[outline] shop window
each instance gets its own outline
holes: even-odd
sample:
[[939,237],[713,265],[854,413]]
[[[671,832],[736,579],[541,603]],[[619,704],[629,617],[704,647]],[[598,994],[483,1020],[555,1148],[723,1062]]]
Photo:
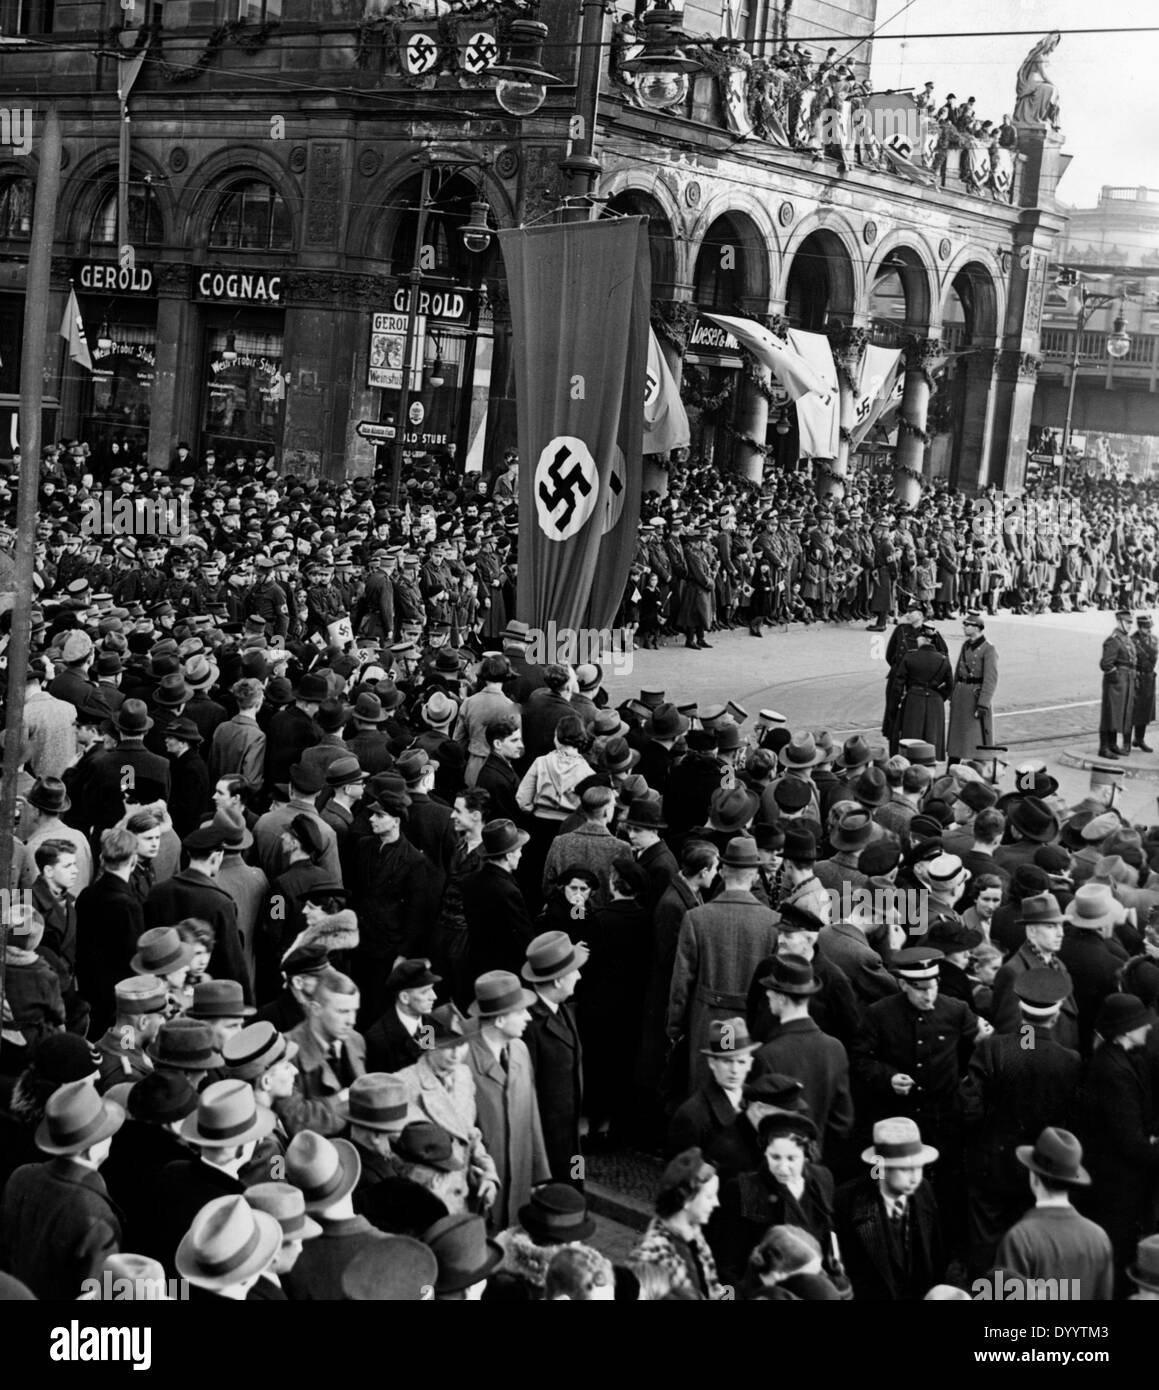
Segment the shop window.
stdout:
[[113,443],[135,446],[135,452],[143,455],[147,444],[155,369],[156,334],[152,326],[104,322],[93,350],[92,408],[85,422],[84,437],[95,445],[109,446]]
[[[163,223],[156,194],[151,185],[143,180],[132,180],[129,186],[128,227],[130,244],[134,246],[157,245],[163,243]],[[91,247],[118,246],[117,210],[118,206],[118,189],[115,183],[105,188],[92,222],[89,239]]]
[[280,23],[282,15],[282,0],[237,0],[237,18],[239,22],[258,25]]
[[33,205],[34,185],[30,178],[12,178],[0,184],[0,240],[28,240],[30,236]]
[[257,444],[267,448],[277,440],[280,424],[280,412],[285,393],[282,372],[283,337],[281,333],[264,333],[223,327],[209,329],[207,345],[206,393],[204,417],[205,443],[250,453]]
[[54,20],[54,0],[0,0],[0,33],[7,35],[32,36],[52,33]]
[[225,193],[212,222],[209,240],[210,247],[216,249],[280,250],[292,249],[292,232],[289,212],[282,197],[268,184],[255,181],[236,185]]

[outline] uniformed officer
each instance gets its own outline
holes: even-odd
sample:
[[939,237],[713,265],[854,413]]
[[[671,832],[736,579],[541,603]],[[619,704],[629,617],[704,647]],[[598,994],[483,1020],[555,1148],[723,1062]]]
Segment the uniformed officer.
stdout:
[[[1116,612],[1116,628],[1104,642],[1100,665],[1103,674],[1099,756],[1114,758],[1129,755],[1135,700],[1136,647],[1128,634],[1132,615],[1129,609],[1121,609]],[[1120,732],[1123,736],[1123,749],[1117,747],[1117,737]]]
[[168,994],[165,981],[150,975],[137,975],[121,981],[115,986],[115,1018],[112,1025],[95,1045],[100,1057],[100,1089],[106,1092],[111,1086],[124,1082],[136,1082],[153,1071],[153,1064],[144,1049],[155,1037],[166,1017]]
[[988,1272],[1001,1237],[1026,1209],[1024,1174],[1015,1156],[1016,1145],[1032,1143],[1047,1124],[1068,1124],[1083,1066],[1079,1053],[1060,1044],[1054,1031],[1071,988],[1067,974],[1044,967],[1022,973],[1014,984],[1022,1024],[1016,1032],[986,1036],[975,1048],[960,1092],[967,1135],[967,1170],[971,1275]]
[[1156,664],[1159,657],[1159,642],[1154,635],[1152,619],[1150,613],[1140,613],[1136,618],[1137,629],[1132,638],[1136,651],[1136,686],[1133,716],[1134,730],[1134,746],[1145,752],[1154,751],[1145,741],[1146,730],[1149,723],[1154,720],[1156,709]]
[[275,561],[269,555],[257,555],[253,562],[259,578],[251,592],[248,605],[251,612],[262,616],[266,624],[267,635],[285,637],[289,630],[289,612],[286,592],[272,577]]

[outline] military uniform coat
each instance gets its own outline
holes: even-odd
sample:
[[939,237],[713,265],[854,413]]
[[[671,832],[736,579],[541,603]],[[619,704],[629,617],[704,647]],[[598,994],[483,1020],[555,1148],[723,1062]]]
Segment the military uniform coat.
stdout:
[[948,660],[931,647],[910,651],[900,661],[897,672],[902,699],[898,737],[925,740],[934,746],[936,759],[945,757],[945,702],[953,690],[953,676]]
[[488,1154],[495,1164],[500,1191],[488,1219],[493,1230],[504,1230],[517,1223],[519,1208],[528,1202],[532,1188],[551,1177],[537,1102],[533,1068],[527,1046],[517,1038],[508,1043],[508,1069],[506,1073],[479,1031],[469,1036],[468,1065],[475,1080],[478,1122]]
[[991,644],[983,638],[976,641],[964,643],[958,657],[950,703],[949,726],[946,748],[949,757],[962,760],[973,759],[979,745],[988,746],[992,741],[992,713],[980,718],[976,712],[979,707],[991,710],[998,677],[997,651]]
[[748,891],[726,890],[710,903],[689,910],[681,924],[669,998],[667,1032],[673,1040],[686,1033],[690,1052],[689,1091],[709,1074],[699,1052],[707,1043],[711,1021],[744,1015],[749,985],[758,962],[775,952],[778,937],[776,913],[760,904]]
[[1152,632],[1138,630],[1131,635],[1136,651],[1136,682],[1133,721],[1136,728],[1144,727],[1156,718],[1156,664],[1159,657],[1159,641]]
[[1100,666],[1103,675],[1100,729],[1122,734],[1130,739],[1134,719],[1136,679],[1136,647],[1131,639],[1117,628],[1104,642]]

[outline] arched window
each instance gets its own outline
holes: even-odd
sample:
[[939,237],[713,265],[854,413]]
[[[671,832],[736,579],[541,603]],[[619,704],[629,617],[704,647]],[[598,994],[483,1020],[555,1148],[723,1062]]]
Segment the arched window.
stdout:
[[234,184],[225,192],[214,216],[210,231],[209,246],[216,249],[292,250],[292,232],[290,214],[283,199],[272,186],[258,180]]
[[30,236],[34,188],[33,181],[25,177],[15,177],[0,183],[0,240],[28,240]]
[[[129,241],[133,246],[158,245],[163,242],[163,223],[156,194],[151,184],[141,179],[130,180],[128,195],[128,227]],[[90,227],[90,247],[114,246],[118,244],[117,210],[118,206],[118,187],[114,182],[104,188]]]

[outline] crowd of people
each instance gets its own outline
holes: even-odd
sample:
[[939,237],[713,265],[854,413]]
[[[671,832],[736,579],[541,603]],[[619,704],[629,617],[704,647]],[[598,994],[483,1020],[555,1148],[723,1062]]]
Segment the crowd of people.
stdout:
[[[513,615],[518,464],[482,487],[421,461],[398,510],[375,480],[309,485],[243,461],[153,477],[112,465],[98,485],[79,446],[43,482],[36,599],[17,787],[20,813],[3,916],[3,1033],[0,1048],[0,1268],[5,1297],[108,1297],[110,1283],[232,1299],[900,1299],[986,1297],[995,1280],[1078,1280],[1082,1298],[1159,1297],[1159,1099],[1152,1011],[1159,996],[1159,833],[1125,823],[1101,793],[1068,807],[1043,767],[1010,773],[973,742],[948,749],[908,721],[922,653],[938,661],[917,580],[930,540],[966,556],[979,540],[1009,579],[984,590],[955,578],[930,600],[942,618],[977,598],[1023,608],[1101,600],[1036,550],[1061,502],[931,493],[912,510],[887,502],[882,485],[855,479],[840,503],[816,503],[796,476],[757,490],[716,472],[675,472],[667,498],[648,497],[623,625],[658,641],[670,627],[699,651],[716,625],[910,615],[893,632],[882,745],[789,727],[776,710],[698,703],[653,687],[613,707],[599,665],[532,661],[534,633]],[[589,1165],[610,1147],[659,1156],[654,1216],[628,1259],[608,1260],[584,1192]],[[1147,588],[1156,525],[1149,491],[1089,487],[1076,545],[1114,558],[1117,597]],[[94,491],[180,501],[189,526],[177,539],[93,533]],[[980,711],[985,614],[969,612],[955,674]],[[834,570],[852,560],[862,568],[831,592]]]

